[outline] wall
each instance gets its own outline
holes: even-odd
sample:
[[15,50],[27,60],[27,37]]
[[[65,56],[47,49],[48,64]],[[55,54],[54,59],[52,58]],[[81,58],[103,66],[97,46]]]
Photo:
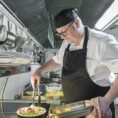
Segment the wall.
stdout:
[[[30,82],[30,80],[31,72],[29,72],[27,73],[19,74],[7,77],[4,77],[0,78],[0,92],[2,92],[2,89],[5,83],[5,81],[7,78],[8,77],[8,82],[7,83],[4,93],[4,97],[2,98],[7,99],[14,99],[15,95],[20,95],[22,92],[23,88],[26,84]],[[0,98],[1,100],[1,95]]]
[[[38,67],[40,67],[40,65],[38,64],[35,64],[31,65],[31,72],[30,72],[19,74],[14,75],[10,76],[0,77],[0,93],[2,92],[2,89],[4,85],[7,78],[8,78],[8,80],[5,90],[4,95],[4,99],[14,99],[15,95],[21,95],[24,87],[26,84],[30,83],[30,80],[31,76]],[[0,95],[0,99],[1,99],[1,95]]]

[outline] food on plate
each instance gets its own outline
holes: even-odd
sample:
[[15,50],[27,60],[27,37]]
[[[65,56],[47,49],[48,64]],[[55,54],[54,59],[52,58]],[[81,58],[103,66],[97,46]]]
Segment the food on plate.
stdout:
[[49,111],[53,114],[59,114],[67,112],[70,112],[71,110],[72,109],[68,107],[62,108],[57,108],[59,107],[55,108],[57,107],[53,108]]
[[88,106],[90,106],[90,100],[86,100],[85,103],[86,108]]
[[53,110],[52,108],[50,112],[53,114],[59,114],[63,112],[58,108],[53,108]]
[[64,95],[63,96],[63,91],[57,91],[55,92],[48,92],[46,93],[46,97],[56,96],[63,97]]
[[36,116],[44,114],[46,111],[46,109],[41,107],[23,107],[25,108],[20,108],[17,112],[18,115],[25,116]]
[[68,107],[66,108],[65,106],[64,111],[65,112],[70,112],[71,110],[72,109]]

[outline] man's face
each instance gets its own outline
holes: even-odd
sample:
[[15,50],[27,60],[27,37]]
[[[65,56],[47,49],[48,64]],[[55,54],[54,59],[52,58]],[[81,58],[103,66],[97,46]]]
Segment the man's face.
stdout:
[[78,39],[79,35],[80,35],[78,31],[80,30],[78,30],[79,26],[79,23],[78,25],[79,21],[80,20],[75,20],[66,25],[56,29],[57,31],[57,35],[61,37],[61,39],[67,40],[69,43],[74,43],[76,45],[78,43]]

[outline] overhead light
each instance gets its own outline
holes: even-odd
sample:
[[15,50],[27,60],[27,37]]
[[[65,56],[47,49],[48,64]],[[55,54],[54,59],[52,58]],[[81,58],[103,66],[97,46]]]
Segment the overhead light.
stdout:
[[118,9],[117,11],[118,7],[118,0],[115,0],[112,4],[102,16],[95,25],[95,28],[99,30],[102,30],[105,26],[109,24],[111,20],[113,20],[117,15],[118,17]]

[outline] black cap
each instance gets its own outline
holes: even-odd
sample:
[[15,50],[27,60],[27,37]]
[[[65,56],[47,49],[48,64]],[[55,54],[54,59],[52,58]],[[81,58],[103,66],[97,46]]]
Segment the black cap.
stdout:
[[56,28],[58,28],[63,26],[71,22],[78,17],[77,13],[77,9],[75,8],[71,8],[69,9],[65,9],[59,12],[55,18],[54,19]]

